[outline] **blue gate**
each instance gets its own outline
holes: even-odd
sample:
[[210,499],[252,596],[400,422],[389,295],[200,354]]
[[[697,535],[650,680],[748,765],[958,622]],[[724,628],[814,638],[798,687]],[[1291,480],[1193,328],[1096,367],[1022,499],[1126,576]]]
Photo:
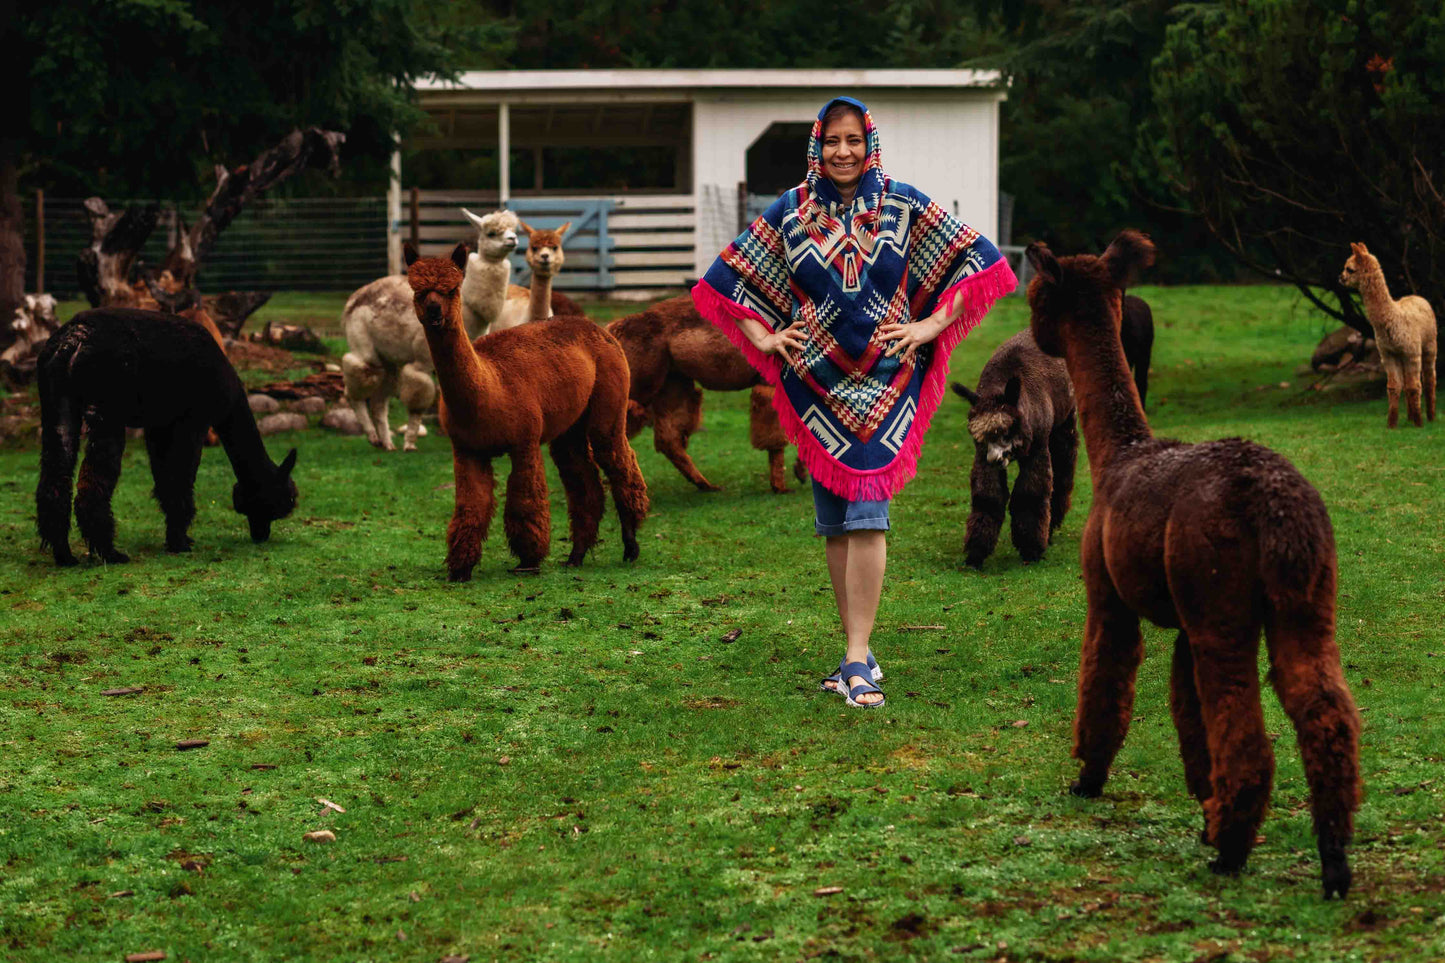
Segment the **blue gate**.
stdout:
[[[554,279],[554,287],[561,289],[610,290],[616,287],[616,278],[612,271],[615,240],[608,235],[608,214],[617,205],[613,199],[540,198],[511,198],[505,206],[514,211],[533,229],[555,229],[570,220],[570,225],[562,240],[566,266]],[[526,246],[526,234],[519,232],[519,245],[512,256],[514,283],[524,286],[530,285],[531,273],[523,256]]]

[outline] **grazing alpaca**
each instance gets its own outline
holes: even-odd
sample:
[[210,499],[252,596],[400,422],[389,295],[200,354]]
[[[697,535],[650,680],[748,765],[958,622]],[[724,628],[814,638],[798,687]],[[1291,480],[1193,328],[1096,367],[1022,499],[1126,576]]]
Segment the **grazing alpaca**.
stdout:
[[[462,212],[478,231],[478,250],[469,256],[462,291],[463,321],[472,339],[525,323],[530,319],[530,289],[510,284],[511,270],[510,255],[518,244],[517,231],[522,225],[516,213],[501,209],[480,217],[463,208]],[[576,305],[558,292],[551,299],[554,314],[581,315]]]
[[397,275],[378,279],[352,293],[341,315],[349,349],[341,360],[345,394],[369,443],[388,451],[394,450],[388,416],[389,398],[398,395],[409,413],[402,450],[417,451],[416,439],[423,433],[422,416],[436,400],[436,388],[432,378],[432,360],[423,331],[412,306],[412,291],[405,276]]
[[462,325],[460,291],[468,259],[465,245],[458,245],[449,258],[420,259],[408,243],[405,254],[416,314],[423,327],[441,386],[440,421],[454,447],[455,511],[448,530],[447,565],[451,581],[466,581],[477,563],[494,508],[493,458],[505,453],[511,457],[503,524],[511,550],[520,561],[516,571],[536,571],[550,548],[550,511],[540,444],[547,443],[566,490],[572,540],[568,565],[580,565],[595,542],[605,501],[596,463],[607,473],[621,526],[625,562],[638,558],[636,531],[648,511],[647,489],[626,436],[628,371],[625,354],[613,339],[585,317],[562,316],[470,341]]
[[1380,264],[1362,243],[1351,243],[1352,254],[1345,263],[1340,280],[1343,285],[1360,291],[1366,314],[1375,332],[1377,346],[1387,377],[1388,414],[1387,427],[1394,428],[1398,423],[1400,394],[1402,385],[1406,396],[1408,419],[1418,427],[1423,427],[1421,412],[1422,381],[1427,417],[1433,421],[1436,415],[1436,362],[1438,331],[1433,310],[1424,298],[1410,294],[1396,301],[1391,296]]
[[[788,492],[784,476],[785,438],[771,401],[772,391],[734,345],[698,312],[690,297],[683,296],[662,301],[643,312],[615,320],[606,327],[626,351],[632,378],[628,437],[632,437],[650,423],[654,428],[654,447],[678,468],[682,475],[704,492],[720,490],[703,476],[686,451],[689,438],[700,425],[702,394],[697,386],[722,391],[752,389],[751,442],[754,448],[768,452],[770,481],[774,492]],[[795,472],[802,481],[801,467],[795,465]]]
[[1154,326],[1150,306],[1142,299],[1132,295],[1124,295],[1122,305],[1121,340],[1127,363],[1132,372],[1142,408],[1147,404],[1148,376],[1154,337]]
[[1144,235],[1126,230],[1101,257],[1085,255],[1058,259],[1043,244],[1030,245],[1026,253],[1038,273],[1028,289],[1032,329],[1040,349],[1065,360],[1077,396],[1095,495],[1080,544],[1087,605],[1073,752],[1083,765],[1073,793],[1098,797],[1130,722],[1136,672],[1143,655],[1139,618],[1179,630],[1174,649],[1171,700],[1189,790],[1204,806],[1205,841],[1219,850],[1211,869],[1231,874],[1244,867],[1269,800],[1274,762],[1262,715],[1257,665],[1258,638],[1263,627],[1270,660],[1269,679],[1294,725],[1309,788],[1326,897],[1347,894],[1352,879],[1345,852],[1360,794],[1358,754],[1359,716],[1344,678],[1334,636],[1336,561],[1330,518],[1318,493],[1289,462],[1269,449],[1238,439],[1192,444],[1153,438],[1129,376],[1119,338],[1120,288],[1153,260],[1153,245]]
[[119,477],[127,427],[143,427],[158,501],[166,518],[166,549],[172,552],[188,551],[193,541],[186,534],[195,512],[194,485],[207,426],[215,426],[236,475],[232,506],[247,518],[253,541],[267,540],[272,522],[288,515],[296,505],[297,489],[290,476],[297,454],[293,448],[278,467],[270,460],[248,405],[243,384],[209,333],[193,322],[168,314],[124,308],[106,308],[81,312],[51,338],[40,356],[38,370],[42,411],[40,476],[37,492],[37,525],[42,544],[50,547],[59,566],[77,563],[69,547],[71,484],[83,425],[89,437],[75,496],[75,518],[92,554],[111,564],[129,560],[114,547],[115,522],[109,504]]
[[[1007,506],[1010,511],[1012,542],[1026,564],[1039,560],[1069,510],[1077,453],[1074,398],[1065,364],[1041,352],[1028,329],[1013,336],[998,349],[983,368],[977,394],[957,382],[952,389],[972,405],[967,426],[976,446],[971,481],[972,501],[965,534],[965,562],[978,569],[995,548]],[[1011,460],[1020,466],[1011,498],[1008,489],[1007,468]]]

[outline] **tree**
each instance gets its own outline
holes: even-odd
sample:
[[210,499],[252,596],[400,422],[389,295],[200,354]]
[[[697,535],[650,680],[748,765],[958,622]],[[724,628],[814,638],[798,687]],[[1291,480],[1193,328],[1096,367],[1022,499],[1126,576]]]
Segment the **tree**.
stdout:
[[28,186],[88,194],[205,197],[213,187],[215,166],[234,168],[294,130],[313,126],[346,132],[349,163],[365,159],[381,177],[396,134],[425,119],[412,102],[411,82],[419,75],[449,75],[462,63],[486,62],[511,42],[505,26],[466,26],[469,6],[454,0],[357,0],[343,4],[289,0],[261,6],[218,0],[75,0],[34,6],[14,24],[20,61],[29,68],[18,88],[25,98],[18,131],[0,141],[0,318],[8,318],[24,286],[19,191]]
[[1445,9],[1435,0],[1229,0],[1191,5],[1186,16],[1171,28],[1155,67],[1153,87],[1162,130],[1158,162],[1231,254],[1261,273],[1289,280],[1320,308],[1367,334],[1370,329],[1357,302],[1337,281],[1351,241],[1363,241],[1380,260],[1395,294],[1418,293],[1439,304],[1445,293],[1445,129],[1439,122],[1439,105],[1445,97]]

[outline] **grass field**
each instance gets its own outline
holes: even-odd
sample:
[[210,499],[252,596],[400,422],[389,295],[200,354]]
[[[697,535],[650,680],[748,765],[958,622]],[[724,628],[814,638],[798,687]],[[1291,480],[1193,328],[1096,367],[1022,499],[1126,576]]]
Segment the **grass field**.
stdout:
[[[1101,800],[1066,794],[1083,601],[1076,550],[1091,491],[1082,459],[1074,509],[1045,561],[1025,568],[1006,541],[980,573],[960,569],[971,457],[963,404],[950,395],[934,424],[918,477],[894,503],[889,570],[874,648],[887,673],[885,710],[859,712],[815,688],[842,648],[807,492],[768,494],[762,456],[747,447],[746,395],[710,395],[692,454],[723,493],[700,495],[639,437],[638,451],[654,502],[639,563],[624,566],[614,515],[586,568],[512,577],[499,525],[470,584],[445,582],[443,532],[452,507],[449,445],[434,431],[416,455],[390,454],[317,430],[269,439],[273,454],[298,446],[299,510],[258,547],[228,505],[232,476],[219,450],[203,457],[192,555],[167,556],[141,445],[132,443],[115,503],[126,566],[55,569],[33,535],[34,444],[0,450],[0,956],[7,960],[110,960],[157,948],[174,960],[641,960],[1438,960],[1445,956],[1445,689],[1444,422],[1386,432],[1383,400],[1365,393],[1312,393],[1294,371],[1329,325],[1284,288],[1141,288],[1158,321],[1149,414],[1158,434],[1196,440],[1242,434],[1284,452],[1321,491],[1333,517],[1340,557],[1339,641],[1364,722],[1362,761],[1367,790],[1351,855],[1356,884],[1347,901],[1323,902],[1301,767],[1291,728],[1267,688],[1265,710],[1278,764],[1271,810],[1246,874],[1227,880],[1208,873],[1197,805],[1186,795],[1167,701],[1170,633],[1149,627],[1133,726]],[[991,350],[1025,322],[1025,306],[1010,298],[954,353],[954,372],[972,382]],[[336,317],[340,300],[309,297],[267,306],[275,318]],[[566,555],[564,514],[554,474],[554,561]],[[302,840],[319,828],[335,832],[331,846]]]

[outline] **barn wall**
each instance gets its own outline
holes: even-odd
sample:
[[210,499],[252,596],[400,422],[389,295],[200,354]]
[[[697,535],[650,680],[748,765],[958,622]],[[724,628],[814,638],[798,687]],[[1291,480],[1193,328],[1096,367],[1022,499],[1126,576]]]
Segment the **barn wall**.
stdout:
[[[897,90],[848,92],[867,103],[881,131],[884,167],[892,176],[914,185],[987,236],[996,236],[998,196],[998,113],[1003,94],[994,90],[962,91]],[[810,121],[834,91],[793,90],[778,95],[755,92],[699,94],[694,107],[693,147],[697,228],[696,272],[699,277],[737,233],[737,183],[745,178],[746,150],[773,122]],[[798,180],[805,174],[805,144],[798,144]]]

